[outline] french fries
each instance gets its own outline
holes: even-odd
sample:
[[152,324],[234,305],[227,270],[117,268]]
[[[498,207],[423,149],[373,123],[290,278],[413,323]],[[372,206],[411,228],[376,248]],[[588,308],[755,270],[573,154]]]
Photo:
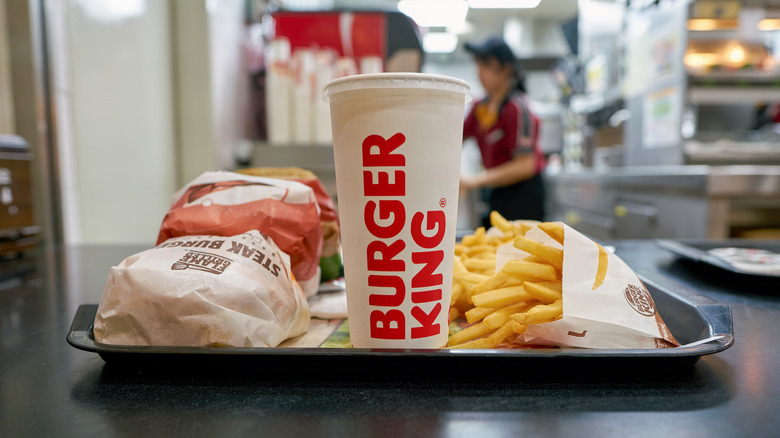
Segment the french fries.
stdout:
[[597,272],[592,290],[595,290],[602,285],[606,277],[606,273],[608,265],[608,255],[605,249],[600,245],[598,245],[599,251],[599,260],[598,265]]
[[485,292],[472,297],[473,304],[478,307],[500,308],[530,299],[530,295],[526,293],[522,286],[513,286]]
[[547,246],[541,243],[527,238],[523,236],[518,236],[513,243],[515,247],[534,255],[552,266],[558,271],[562,271],[563,255],[563,250]]
[[[450,337],[448,348],[495,348],[503,343],[512,341],[524,332],[530,324],[540,324],[562,318],[562,276],[563,250],[524,237],[531,226],[510,222],[494,211],[490,215],[491,224],[502,233],[499,238],[494,230],[488,235],[483,227],[478,228],[473,235],[466,236],[456,246],[451,315],[464,317],[470,325]],[[510,242],[517,248],[530,254],[522,260],[510,260],[499,272],[495,271],[496,253],[499,246]],[[558,223],[542,223],[537,227],[558,243],[563,244],[564,230]]]

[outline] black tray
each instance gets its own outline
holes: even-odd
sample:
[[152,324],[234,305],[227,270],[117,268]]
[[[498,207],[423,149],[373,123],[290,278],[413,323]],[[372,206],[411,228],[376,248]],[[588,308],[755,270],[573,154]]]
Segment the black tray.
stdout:
[[766,250],[780,254],[780,241],[764,241],[740,239],[723,240],[719,241],[705,240],[663,240],[656,240],[656,245],[679,256],[692,261],[716,267],[728,273],[757,278],[780,279],[780,274],[770,273],[759,273],[742,270],[719,258],[708,253],[711,249],[727,247],[748,248],[753,248]]
[[503,370],[514,373],[524,369],[551,371],[557,370],[646,372],[691,366],[702,356],[717,353],[730,347],[734,343],[731,309],[655,273],[640,276],[653,297],[659,312],[669,328],[681,344],[702,343],[667,349],[612,349],[608,350],[567,348],[494,350],[389,350],[340,348],[261,348],[151,347],[119,346],[96,344],[91,332],[98,305],[80,305],[67,337],[68,343],[78,349],[97,353],[110,365],[137,367],[229,368],[234,369],[300,371],[309,372],[313,369],[346,372],[389,373],[403,372],[417,374],[431,373],[444,374],[483,369],[488,365],[492,373]]

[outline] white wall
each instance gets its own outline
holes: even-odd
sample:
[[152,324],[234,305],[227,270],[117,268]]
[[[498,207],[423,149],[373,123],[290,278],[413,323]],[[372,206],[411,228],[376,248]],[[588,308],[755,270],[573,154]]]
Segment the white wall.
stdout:
[[65,242],[69,244],[154,244],[161,221],[169,206],[172,194],[183,185],[204,171],[233,168],[233,150],[245,136],[249,120],[250,89],[245,67],[244,37],[244,0],[53,0],[45,2],[53,71],[53,93],[60,160]]
[[175,134],[173,120],[170,26],[168,2],[156,0],[64,0],[47,3],[53,41],[54,95],[57,110],[58,144],[60,149],[65,233],[66,244],[154,243],[160,223],[169,205],[171,195],[176,190],[175,159]]
[[6,9],[5,0],[0,0],[0,133],[13,134],[15,131],[14,127],[15,123],[13,109],[13,91],[11,83],[11,73],[9,51],[9,39],[7,25]]
[[248,36],[244,21],[244,0],[208,0],[206,3],[209,16],[209,23],[211,82],[216,148],[216,163],[221,168],[232,168],[234,163],[234,152],[237,145],[243,139],[249,138],[247,126],[250,122],[251,91],[249,78],[247,74],[246,49]]
[[210,59],[209,17],[206,10],[205,1],[181,0],[171,0],[172,18],[174,85],[174,109],[176,129],[176,161],[178,173],[177,185],[182,186],[205,171],[217,168],[215,149],[215,131],[213,121],[213,104],[211,88],[212,78]]
[[177,141],[178,184],[182,186],[206,170],[234,168],[234,150],[247,136],[247,128],[251,116],[249,112],[251,93],[246,67],[244,45],[247,37],[244,22],[244,0],[172,0],[173,36],[174,93],[175,97],[174,107]]

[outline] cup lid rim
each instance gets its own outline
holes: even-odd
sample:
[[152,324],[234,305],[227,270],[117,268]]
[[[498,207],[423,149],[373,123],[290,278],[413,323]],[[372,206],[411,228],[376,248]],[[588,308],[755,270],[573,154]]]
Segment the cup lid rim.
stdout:
[[423,73],[380,73],[352,75],[332,80],[325,85],[323,100],[329,102],[331,96],[337,93],[348,91],[365,89],[380,88],[419,89],[450,91],[465,94],[467,104],[471,99],[470,86],[467,81],[443,75]]

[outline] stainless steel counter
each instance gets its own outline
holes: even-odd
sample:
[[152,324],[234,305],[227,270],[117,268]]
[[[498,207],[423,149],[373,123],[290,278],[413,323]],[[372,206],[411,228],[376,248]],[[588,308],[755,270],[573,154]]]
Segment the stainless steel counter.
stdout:
[[780,228],[780,166],[751,166],[662,166],[613,168],[601,170],[590,169],[546,176],[549,198],[549,220],[562,220],[579,229],[600,238],[727,238],[734,230]]
[[712,196],[759,196],[776,197],[780,196],[780,166],[764,166],[746,165],[744,166],[700,166],[709,169],[708,180],[708,193]]

